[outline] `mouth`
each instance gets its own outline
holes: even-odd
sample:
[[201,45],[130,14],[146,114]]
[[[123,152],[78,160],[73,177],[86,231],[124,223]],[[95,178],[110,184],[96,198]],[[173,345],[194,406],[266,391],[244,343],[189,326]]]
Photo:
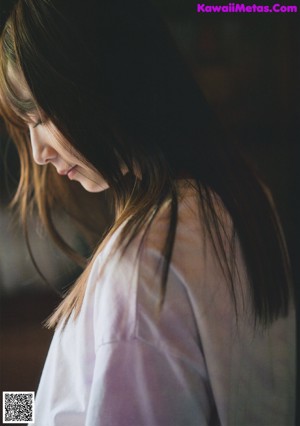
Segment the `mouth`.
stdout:
[[65,170],[57,170],[57,172],[58,174],[64,176],[68,176],[69,178],[69,174],[73,171],[76,166],[75,165],[70,168]]
[[69,179],[72,179],[73,176],[76,172],[76,165],[72,166],[74,167],[70,167],[72,168],[68,170],[67,173],[66,173]]

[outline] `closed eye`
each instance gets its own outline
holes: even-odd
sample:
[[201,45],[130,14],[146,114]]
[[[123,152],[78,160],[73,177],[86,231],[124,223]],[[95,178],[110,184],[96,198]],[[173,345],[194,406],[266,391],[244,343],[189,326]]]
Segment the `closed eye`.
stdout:
[[43,124],[42,120],[38,120],[35,124],[34,122],[33,128],[35,128],[40,125]]

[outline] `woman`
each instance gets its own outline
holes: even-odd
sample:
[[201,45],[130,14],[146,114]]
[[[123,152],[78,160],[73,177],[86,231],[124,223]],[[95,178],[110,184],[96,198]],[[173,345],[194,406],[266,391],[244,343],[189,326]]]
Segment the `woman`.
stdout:
[[[1,112],[20,153],[21,177],[14,203],[19,205],[24,224],[30,204],[36,206],[44,223],[56,241],[72,255],[71,249],[61,240],[52,223],[51,213],[57,204],[64,204],[68,180],[78,181],[87,191],[96,193],[108,188],[114,202],[115,220],[107,235],[96,248],[85,269],[48,322],[56,330],[40,382],[36,403],[36,425],[128,425],[132,426],[201,425],[292,425],[294,416],[294,320],[290,285],[288,257],[278,219],[266,190],[234,147],[225,140],[218,124],[172,42],[154,7],[146,0],[89,1],[85,2],[60,0],[18,0],[7,13],[0,43],[1,73]],[[84,223],[89,226],[89,217],[85,214]]]

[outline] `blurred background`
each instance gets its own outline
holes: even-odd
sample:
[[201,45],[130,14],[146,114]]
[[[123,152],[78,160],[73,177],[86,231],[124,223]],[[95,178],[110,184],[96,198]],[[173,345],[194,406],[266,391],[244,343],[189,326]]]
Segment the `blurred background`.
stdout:
[[[300,132],[299,128],[300,54],[299,14],[197,14],[195,1],[156,0],[158,5],[185,59],[189,63],[200,86],[223,124],[225,130],[250,158],[271,189],[283,223],[291,256],[296,287],[297,300],[299,300],[299,231],[297,220],[300,215],[298,174]],[[55,248],[33,219],[30,228],[30,241],[36,259],[51,285],[47,286],[35,271],[27,251],[21,230],[13,221],[7,204],[14,191],[18,177],[18,158],[1,124],[0,137],[0,229],[1,349],[0,370],[1,390],[36,390],[52,333],[42,327],[42,323],[50,314],[59,300],[54,288],[62,288],[74,280],[80,270]],[[56,221],[74,247],[82,246],[83,242],[67,217],[59,216]],[[103,198],[99,221],[104,230],[108,216]]]

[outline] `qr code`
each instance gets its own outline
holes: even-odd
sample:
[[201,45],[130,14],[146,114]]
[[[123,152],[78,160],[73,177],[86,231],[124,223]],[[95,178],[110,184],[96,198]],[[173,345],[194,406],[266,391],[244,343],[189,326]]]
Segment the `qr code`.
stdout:
[[34,400],[35,392],[3,392],[3,424],[17,423],[34,423]]

